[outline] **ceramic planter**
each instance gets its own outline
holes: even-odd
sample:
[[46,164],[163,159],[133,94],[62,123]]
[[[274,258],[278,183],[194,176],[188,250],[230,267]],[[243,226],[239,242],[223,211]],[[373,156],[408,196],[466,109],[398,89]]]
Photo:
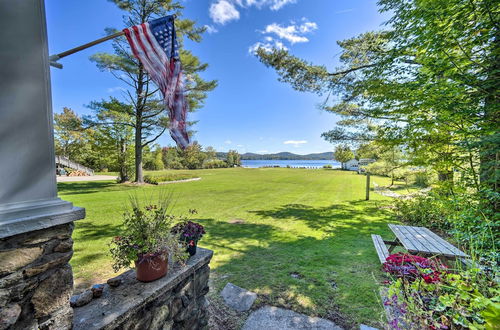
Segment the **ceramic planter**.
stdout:
[[168,268],[168,255],[165,251],[164,253],[149,254],[145,255],[140,258],[135,262],[136,272],[136,277],[138,281],[145,282],[150,282],[158,279],[166,275]]
[[186,250],[190,255],[191,256],[195,255],[197,250],[197,241],[195,240],[188,240],[187,243],[187,248]]

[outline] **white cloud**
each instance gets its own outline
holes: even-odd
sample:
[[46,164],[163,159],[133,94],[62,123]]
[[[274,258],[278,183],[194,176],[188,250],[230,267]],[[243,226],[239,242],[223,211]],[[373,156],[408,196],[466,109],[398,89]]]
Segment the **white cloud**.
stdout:
[[248,50],[250,54],[255,54],[259,48],[263,48],[266,52],[270,52],[276,49],[284,50],[288,50],[288,48],[280,41],[271,39],[270,42],[257,42],[254,44],[250,46]]
[[283,144],[289,144],[297,146],[301,144],[305,144],[308,142],[305,140],[286,140],[288,141],[284,141]]
[[244,145],[238,144],[239,145],[235,145],[240,148],[243,147],[244,147]]
[[210,25],[206,25],[203,27],[205,27],[207,32],[210,34],[217,33],[218,31],[214,26]]
[[228,140],[224,141],[224,143],[230,145],[228,144],[232,144],[232,141],[231,140]]
[[288,4],[296,3],[296,0],[275,0],[270,2],[272,2],[272,5],[269,7],[273,10],[278,10],[282,8],[284,6]]
[[275,23],[270,24],[266,26],[265,30],[260,32],[265,35],[262,41],[257,42],[250,46],[248,50],[250,54],[255,54],[260,47],[267,52],[271,52],[275,49],[289,50],[282,41],[290,42],[291,44],[308,42],[309,40],[305,35],[313,32],[318,29],[318,25],[314,22],[310,22],[306,18],[302,18],[300,23],[290,22],[291,25],[285,26]]
[[211,4],[209,11],[210,16],[215,23],[221,24],[225,24],[230,21],[234,20],[238,20],[240,17],[239,11],[235,7],[233,3],[229,0],[220,0]]
[[268,25],[262,33],[267,34],[275,34],[278,38],[287,40],[292,44],[306,42],[310,40],[303,35],[308,34],[318,29],[318,27],[316,23],[303,20],[304,22],[301,24],[296,24],[293,22],[287,26],[283,26],[279,24],[275,23]]
[[267,153],[270,151],[266,150],[261,150],[257,151],[257,153]]
[[242,8],[246,8],[254,6],[260,9],[261,8],[266,7],[274,11],[279,10],[286,5],[296,3],[298,0],[216,0],[210,5],[209,12],[210,16],[214,22],[220,24],[224,24],[232,20],[238,20],[240,16],[239,10],[238,9]]
[[107,89],[108,94],[109,93],[113,93],[119,91],[123,92],[127,90],[126,89],[122,87],[118,86],[114,87],[112,87]]

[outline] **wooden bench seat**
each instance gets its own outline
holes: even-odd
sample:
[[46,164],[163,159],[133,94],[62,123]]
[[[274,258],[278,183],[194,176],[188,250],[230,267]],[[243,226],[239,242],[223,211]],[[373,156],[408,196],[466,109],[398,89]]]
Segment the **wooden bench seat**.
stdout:
[[379,259],[382,264],[385,262],[390,253],[386,246],[384,241],[381,236],[372,234],[371,236]]

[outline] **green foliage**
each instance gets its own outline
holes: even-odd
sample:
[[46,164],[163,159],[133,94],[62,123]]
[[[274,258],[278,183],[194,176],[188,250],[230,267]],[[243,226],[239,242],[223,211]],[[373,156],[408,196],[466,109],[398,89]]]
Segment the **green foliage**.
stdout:
[[227,168],[228,166],[227,162],[222,160],[216,159],[210,159],[212,160],[205,161],[203,164],[203,168],[208,169],[223,168]]
[[418,186],[424,188],[429,187],[432,181],[431,174],[426,171],[418,171],[414,173],[415,183]]
[[110,251],[114,260],[113,269],[117,271],[123,268],[128,268],[132,262],[137,261],[150,255],[166,252],[176,261],[184,261],[186,257],[177,237],[171,234],[171,230],[177,218],[169,214],[171,206],[170,197],[166,199],[161,199],[158,204],[142,205],[137,198],[131,198],[131,210],[124,213],[123,218],[123,226],[120,235],[113,238],[110,244]]
[[[405,323],[413,328],[429,328],[440,329],[444,328],[461,329],[495,329],[500,322],[500,287],[494,278],[494,274],[476,269],[461,271],[455,274],[443,270],[438,283],[427,283],[421,279],[411,282],[403,278],[395,279],[389,288],[388,294],[391,299],[385,303],[402,311]],[[392,319],[391,327],[402,326]]]
[[[143,182],[143,148],[153,143],[163,134],[167,131],[169,125],[168,110],[165,106],[157,86],[153,84],[139,61],[133,55],[124,36],[113,39],[113,53],[99,53],[90,57],[100,70],[111,73],[122,82],[125,90],[120,100],[111,97],[109,101],[94,102],[91,106],[96,112],[95,116],[87,119],[92,123],[101,125],[126,126],[133,128],[135,140],[135,169],[137,182]],[[201,42],[201,35],[206,29],[202,27],[197,27],[194,21],[182,18],[183,7],[179,2],[171,0],[113,0],[120,9],[125,10],[124,21],[125,26],[141,24],[153,19],[175,13],[177,17],[175,24],[180,45],[184,45],[184,37],[196,42]],[[203,80],[199,74],[209,66],[203,63],[186,48],[181,48],[180,56],[184,72],[187,78],[185,82],[189,111],[194,111],[202,107],[209,91],[213,90],[217,85],[216,80],[208,81]],[[108,35],[117,31],[108,29]],[[154,168],[158,167],[159,163],[155,163]]]
[[334,152],[334,159],[342,164],[342,168],[344,168],[344,163],[348,162],[349,160],[354,159],[354,154],[351,150],[347,145],[343,145],[345,146],[337,146]]
[[366,166],[365,167],[366,171],[375,174],[383,176],[387,176],[391,177],[393,185],[395,179],[402,179],[408,183],[411,172],[408,168],[405,156],[400,148],[396,146],[382,146],[384,145],[378,147],[377,152],[377,161]]
[[162,160],[164,164],[165,168],[172,169],[181,169],[185,167],[182,163],[182,152],[179,148],[175,147],[165,147],[163,148],[162,149]]
[[327,169],[332,169],[332,165],[328,164],[322,166],[324,167],[322,168]]
[[182,157],[181,161],[184,167],[189,169],[193,169],[202,168],[203,163],[206,157],[205,153],[203,153],[201,145],[195,141],[184,150],[182,152]]
[[162,149],[158,146],[156,146],[155,150],[151,152],[149,152],[148,148],[143,149],[144,157],[144,169],[149,170],[155,171],[162,170],[165,168],[163,161]]
[[239,153],[235,150],[229,150],[226,157],[226,162],[228,167],[242,166],[241,165],[241,157]]
[[196,177],[195,175],[184,173],[168,173],[170,174],[156,175],[145,175],[144,178],[145,183],[151,184],[155,184],[156,185],[163,182],[167,182],[174,181],[191,179]]
[[63,156],[81,164],[93,168],[97,168],[99,163],[98,160],[98,152],[94,146],[95,130],[89,129],[85,129],[83,121],[72,109],[65,107],[64,106],[62,114],[54,113],[54,119],[55,151],[57,155]]
[[500,243],[500,218],[493,205],[498,202],[498,194],[472,193],[455,187],[453,192],[443,188],[435,188],[427,195],[417,196],[410,200],[395,200],[395,212],[398,219],[405,223],[427,227],[448,233],[459,244],[468,250],[470,254],[478,257],[482,255],[487,258],[498,258],[498,247]]
[[212,160],[217,159],[217,152],[213,147],[209,146],[207,147],[206,147],[204,151],[206,156],[207,161],[208,160]]
[[385,146],[404,146],[413,165],[421,165],[442,173],[441,178],[450,181],[454,169],[460,169],[462,179],[477,191],[483,188],[498,189],[498,159],[500,135],[498,128],[499,109],[498,104],[498,91],[500,87],[500,63],[499,36],[500,8],[494,1],[482,0],[417,1],[395,0],[382,0],[378,2],[381,11],[392,15],[386,26],[387,31],[368,32],[338,43],[342,50],[340,57],[341,66],[330,72],[322,65],[315,65],[296,57],[284,50],[267,51],[261,48],[257,53],[262,62],[276,70],[280,80],[289,83],[297,90],[339,96],[326,100],[324,109],[339,115],[341,119],[332,131],[324,133],[323,137],[330,142],[341,143],[349,142],[363,144],[374,140]]

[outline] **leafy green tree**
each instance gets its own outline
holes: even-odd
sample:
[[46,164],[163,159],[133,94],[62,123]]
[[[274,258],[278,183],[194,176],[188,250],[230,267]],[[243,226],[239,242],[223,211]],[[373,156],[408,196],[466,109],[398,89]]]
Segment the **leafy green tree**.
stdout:
[[162,160],[164,164],[165,168],[172,169],[180,169],[184,167],[181,160],[181,155],[182,151],[179,148],[175,147],[165,147],[163,148],[162,149]]
[[376,160],[379,159],[381,151],[381,147],[375,142],[367,142],[369,143],[364,143],[359,145],[355,152],[356,159],[372,159]]
[[366,170],[371,173],[374,174],[391,177],[391,186],[394,185],[394,181],[397,179],[402,178],[407,174],[406,168],[408,165],[406,158],[400,147],[396,146],[392,147],[381,147],[377,156],[377,161],[366,166]]
[[96,131],[92,129],[85,129],[82,118],[69,108],[65,107],[62,113],[58,114],[54,114],[55,150],[57,155],[64,156],[78,163],[91,168],[98,169],[99,167],[98,157],[99,154],[95,144]]
[[64,107],[63,112],[59,114],[57,113],[54,114],[54,130],[55,136],[56,154],[72,159],[77,155],[79,150],[85,142],[86,138],[82,120],[71,108]]
[[334,151],[334,160],[335,160],[341,163],[341,166],[343,170],[345,166],[345,163],[352,159],[354,159],[354,154],[351,150],[349,146],[345,145],[341,146],[339,144]]
[[163,170],[165,167],[162,157],[162,148],[158,145],[154,145],[152,151],[149,146],[145,148],[144,148],[143,152],[144,164],[144,169],[149,170],[157,171],[159,170]]
[[227,166],[230,167],[241,166],[241,157],[239,153],[235,150],[229,150],[226,157]]
[[[127,106],[114,107],[113,111],[122,113],[126,118],[109,117],[95,118],[90,119],[95,123],[100,124],[129,126],[133,128],[135,139],[135,182],[143,183],[143,149],[156,141],[169,128],[168,111],[165,107],[157,87],[152,82],[141,64],[132,54],[125,37],[114,38],[113,45],[114,53],[99,53],[92,56],[91,60],[103,71],[109,72],[124,84],[126,88],[122,100],[111,99],[100,103],[120,103]],[[171,0],[110,0],[125,12],[124,19],[124,26],[137,25],[168,14],[175,14],[178,18],[175,23],[181,47],[180,56],[187,79],[186,83],[187,97],[190,111],[194,111],[202,106],[208,92],[214,89],[217,85],[217,81],[205,81],[198,75],[208,67],[189,51],[183,47],[185,37],[199,43],[205,28],[196,26],[194,21],[187,19],[181,19],[183,7],[179,2]],[[108,35],[117,31],[113,29],[107,29]],[[108,111],[109,107],[101,107]]]
[[209,146],[205,148],[206,159],[209,160],[213,160],[217,158],[216,156],[217,152],[213,147]]
[[500,81],[499,20],[499,7],[486,0],[413,1],[401,0],[380,0],[379,5],[381,10],[392,14],[385,31],[369,32],[338,43],[342,49],[339,67],[332,71],[321,65],[315,65],[292,55],[287,50],[276,50],[269,52],[260,48],[258,55],[264,64],[276,69],[281,81],[289,83],[297,90],[339,95],[335,102],[325,104],[325,109],[339,115],[343,118],[335,129],[322,135],[326,139],[335,143],[347,141],[364,143],[375,140],[389,146],[406,146],[415,159],[441,172],[443,178],[449,178],[454,169],[460,169],[464,176],[475,183],[480,176],[483,187],[498,189],[498,146],[500,145],[498,95]]
[[[129,181],[132,173],[134,154],[134,126],[131,118],[127,115],[131,110],[131,106],[115,98],[111,98],[108,100],[94,101],[88,106],[95,112],[92,118],[85,118],[86,125],[93,127],[97,133],[96,138],[97,148],[99,152],[99,158],[102,165],[99,167],[118,171],[120,182]],[[119,125],[114,123],[120,123]]]
[[182,153],[182,157],[181,161],[184,166],[189,169],[195,169],[202,168],[202,166],[206,156],[202,149],[201,145],[195,141],[185,149]]

